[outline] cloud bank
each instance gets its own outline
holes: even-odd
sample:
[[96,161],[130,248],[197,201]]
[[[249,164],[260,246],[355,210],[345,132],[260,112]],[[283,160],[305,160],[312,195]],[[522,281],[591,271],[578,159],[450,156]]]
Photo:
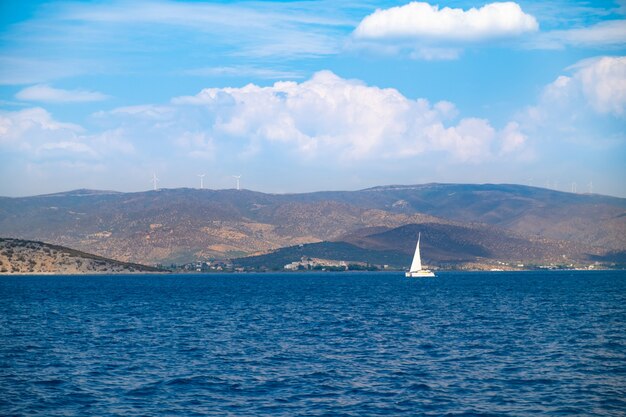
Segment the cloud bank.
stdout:
[[411,100],[392,88],[383,89],[365,84],[360,81],[344,79],[329,71],[321,71],[303,83],[289,82],[278,82],[266,88],[251,84],[241,88],[206,88],[196,95],[175,98],[172,102],[181,112],[189,105],[202,109],[210,123],[206,128],[212,137],[233,140],[247,140],[284,144],[306,157],[335,155],[345,160],[356,160],[374,158],[406,158],[433,151],[447,152],[457,161],[481,161],[500,151],[499,134],[486,119],[466,118],[455,121],[456,111],[453,104],[446,102],[432,104],[424,99]]
[[83,152],[93,157],[106,156],[113,152],[130,153],[139,148],[149,157],[157,145],[163,155],[211,159],[215,153],[234,155],[238,158],[254,158],[256,154],[270,148],[280,150],[284,157],[297,157],[306,160],[328,160],[336,162],[406,160],[430,153],[446,155],[448,160],[463,163],[482,162],[515,150],[524,144],[525,138],[516,125],[509,125],[499,131],[488,120],[471,117],[459,118],[457,109],[452,103],[444,101],[432,104],[426,99],[410,99],[395,89],[370,86],[358,80],[344,79],[329,71],[320,71],[304,82],[282,81],[266,87],[250,84],[240,88],[207,88],[192,96],[175,97],[169,104],[123,107],[94,114],[93,119],[103,130],[96,132],[75,125],[58,122],[44,109],[36,108],[0,113],[0,136],[5,146],[19,146],[44,154],[50,150],[65,150],[69,153]]
[[422,98],[413,99],[392,88],[381,88],[356,80],[343,78],[329,71],[319,71],[303,82],[282,81],[266,86],[251,84],[242,87],[206,88],[194,95],[175,97],[168,103],[121,107],[92,114],[90,128],[58,121],[46,110],[38,107],[10,112],[0,112],[0,146],[6,158],[31,164],[71,164],[74,171],[95,167],[115,173],[135,170],[151,172],[155,164],[178,170],[188,166],[218,166],[232,174],[242,165],[264,171],[281,168],[305,175],[316,175],[324,167],[364,174],[374,165],[385,171],[404,166],[413,173],[413,166],[428,171],[435,169],[475,171],[477,165],[484,169],[517,169],[536,160],[538,151],[549,160],[548,145],[561,156],[567,142],[582,150],[599,144],[606,149],[617,149],[624,143],[623,122],[626,115],[626,57],[600,57],[579,62],[544,88],[536,103],[499,127],[487,119],[462,115],[452,102],[444,101],[432,103]]
[[[151,104],[117,108],[92,115],[100,131],[57,121],[44,109],[36,108],[0,113],[0,144],[6,147],[35,151],[42,154],[51,149],[81,152],[97,157],[116,152],[128,154],[138,150],[147,158],[162,157],[215,159],[217,153],[221,158],[252,159],[264,151],[280,152],[280,158],[295,158],[312,161],[356,162],[361,161],[402,161],[434,156],[445,159],[447,163],[468,164],[481,163],[519,156],[542,136],[551,135],[561,137],[565,134],[604,133],[598,126],[603,126],[615,136],[616,128],[626,116],[626,57],[600,57],[580,62],[569,69],[571,74],[561,76],[545,87],[537,102],[502,127],[496,127],[487,119],[460,115],[454,104],[446,101],[432,103],[422,98],[410,99],[395,89],[368,85],[358,80],[345,79],[329,71],[320,71],[304,82],[280,81],[268,86],[251,84],[238,88],[205,88],[195,95],[175,97],[169,103],[157,105]],[[154,153],[157,147],[161,155]]]

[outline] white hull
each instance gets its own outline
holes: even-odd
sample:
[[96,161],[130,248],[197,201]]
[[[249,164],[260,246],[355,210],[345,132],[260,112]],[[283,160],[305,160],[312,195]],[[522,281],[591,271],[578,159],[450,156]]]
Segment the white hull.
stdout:
[[435,277],[435,273],[429,270],[421,270],[419,271],[407,272],[406,271],[405,276],[411,278],[422,278]]

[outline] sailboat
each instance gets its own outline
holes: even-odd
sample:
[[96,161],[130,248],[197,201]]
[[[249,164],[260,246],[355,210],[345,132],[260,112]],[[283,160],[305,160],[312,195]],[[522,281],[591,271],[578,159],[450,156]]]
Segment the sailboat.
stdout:
[[420,242],[421,233],[418,234],[418,239],[412,263],[409,271],[405,273],[406,277],[414,278],[429,277],[435,277],[434,272],[426,269],[422,269],[420,250],[419,246]]

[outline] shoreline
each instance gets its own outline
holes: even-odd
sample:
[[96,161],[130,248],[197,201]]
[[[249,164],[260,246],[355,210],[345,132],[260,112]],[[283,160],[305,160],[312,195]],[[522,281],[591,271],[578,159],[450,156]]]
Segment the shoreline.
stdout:
[[[72,272],[40,272],[0,273],[0,277],[23,276],[106,276],[169,275],[207,276],[218,275],[273,274],[287,275],[322,274],[404,274],[405,271],[398,270],[390,271],[379,270],[381,271],[228,271],[206,272],[186,271],[188,272],[164,271],[120,272],[86,272],[82,273]],[[566,272],[596,272],[619,271],[626,271],[626,268],[596,268],[594,269],[532,269],[498,270],[498,271],[474,269],[470,270],[466,269],[455,269],[437,270],[436,273],[491,273],[495,274],[502,273],[518,273],[541,272],[551,273]]]

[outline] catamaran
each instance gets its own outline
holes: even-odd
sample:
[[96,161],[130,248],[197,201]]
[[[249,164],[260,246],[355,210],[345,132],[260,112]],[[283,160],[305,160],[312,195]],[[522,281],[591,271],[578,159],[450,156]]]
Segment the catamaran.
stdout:
[[418,233],[418,239],[412,263],[409,271],[405,273],[406,277],[414,278],[429,277],[435,277],[434,272],[426,269],[422,269],[420,250],[419,246],[420,242],[421,233]]

